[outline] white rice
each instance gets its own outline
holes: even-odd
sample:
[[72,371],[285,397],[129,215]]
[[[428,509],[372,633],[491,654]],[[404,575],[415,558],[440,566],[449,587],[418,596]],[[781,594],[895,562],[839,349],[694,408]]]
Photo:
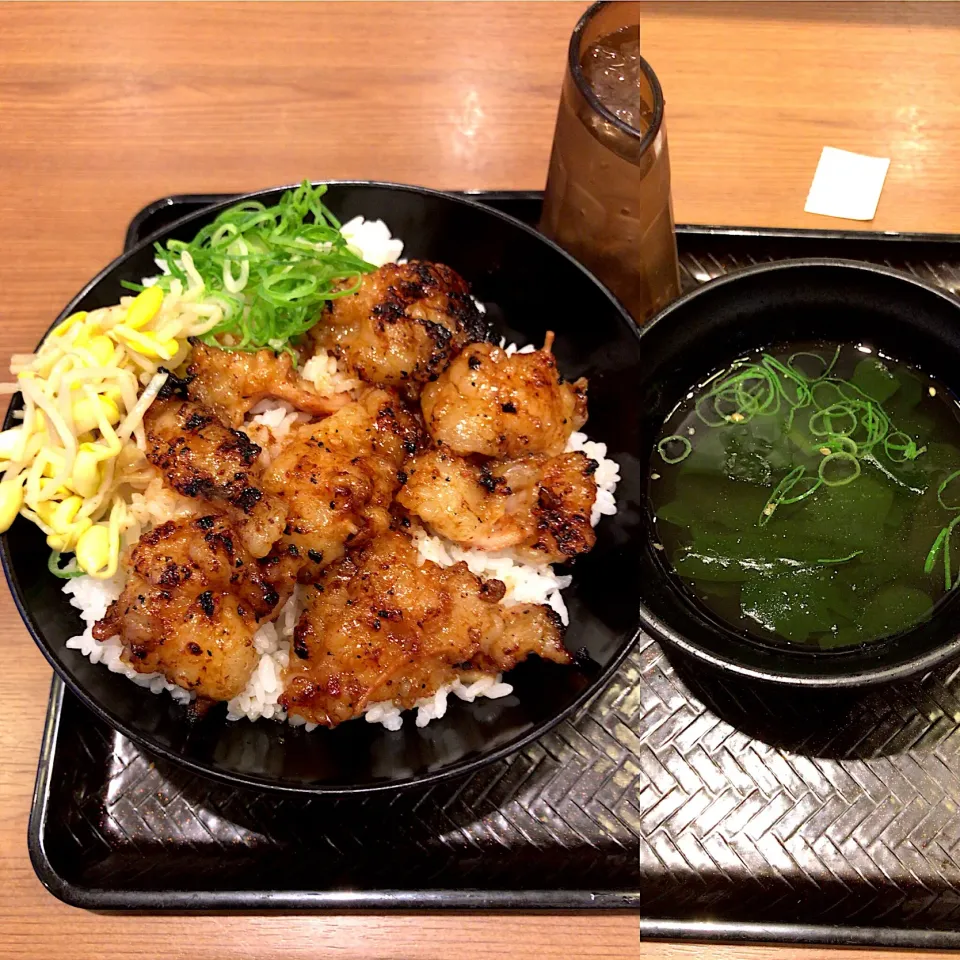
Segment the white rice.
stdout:
[[[420,529],[413,530],[421,564],[429,560],[444,568],[464,561],[472,573],[483,578],[501,580],[507,589],[501,602],[508,606],[521,603],[546,604],[556,611],[565,625],[570,621],[561,591],[571,584],[572,577],[557,574],[550,564],[534,564],[520,560],[512,551],[489,552],[465,548]],[[287,714],[280,703],[283,673],[288,666],[294,630],[301,611],[299,587],[272,621],[261,625],[253,638],[260,659],[244,691],[226,704],[228,719],[273,719],[314,730],[317,725]],[[101,663],[155,693],[169,692],[178,702],[189,702],[194,694],[166,681],[162,674],[140,674],[121,660],[122,646],[118,636],[101,642],[92,637],[92,628],[122,591],[124,575],[120,573],[109,581],[85,576],[67,581],[63,588],[87,626],[82,634],[67,640],[67,648],[78,650],[94,663]],[[450,694],[469,703],[480,697],[496,699],[512,694],[513,688],[499,676],[473,674],[468,680],[459,679],[415,703],[417,728],[445,715]],[[294,425],[311,418],[282,401],[265,400],[255,406],[243,428],[263,449],[261,460],[268,465]],[[618,463],[607,457],[607,445],[589,440],[585,433],[573,433],[565,450],[582,452],[599,464],[594,474],[598,489],[590,523],[596,526],[602,516],[616,514],[615,489],[620,479]],[[399,260],[403,247],[382,221],[366,221],[358,216],[342,226],[343,233],[364,259],[378,266]],[[132,510],[142,527],[197,513],[197,505],[164,486],[158,474],[142,494],[133,494]],[[302,373],[324,397],[358,387],[358,382],[339,375],[335,358],[321,351],[304,364]],[[401,729],[404,712],[391,701],[368,704],[364,719],[393,731]],[[535,351],[533,344],[521,348],[503,339],[500,344],[508,355]]]
[[240,429],[261,447],[260,464],[264,467],[268,467],[282,447],[291,429],[300,422],[307,422],[311,419],[310,415],[301,412],[285,401],[262,400],[251,409],[248,420]]
[[380,220],[366,220],[360,215],[341,225],[341,233],[364,260],[379,267],[389,263],[398,262],[401,258],[404,244],[399,239],[392,237],[386,224]]
[[319,350],[304,363],[301,374],[306,380],[310,381],[319,394],[324,397],[330,397],[338,393],[342,393],[361,387],[361,381],[347,377],[342,374],[338,373],[336,359],[324,350]]
[[287,719],[286,711],[278,702],[283,690],[281,677],[288,666],[293,635],[302,607],[299,586],[282,607],[274,621],[263,623],[254,636],[254,644],[261,657],[244,691],[227,703],[227,716],[231,721],[246,718],[253,721],[261,717],[280,720]]
[[512,356],[515,354],[523,354],[535,352],[537,348],[534,344],[528,344],[522,347],[518,347],[517,343],[507,343],[506,338],[502,337],[500,342],[500,346],[504,351],[507,356]]
[[615,516],[617,509],[614,494],[621,477],[618,463],[608,457],[606,444],[589,440],[586,434],[578,432],[571,435],[566,446],[567,451],[581,451],[590,459],[594,460],[598,465],[594,477],[598,490],[591,514],[591,524],[595,527],[604,515]]
[[179,519],[200,514],[202,509],[198,502],[181,495],[165,484],[159,471],[151,466],[143,468],[154,474],[143,491],[132,493],[130,507],[131,511],[141,528],[148,528],[170,520]]
[[522,561],[510,550],[488,552],[473,548],[465,548],[441,537],[430,535],[421,528],[413,531],[421,563],[428,560],[446,568],[462,561],[466,563],[471,572],[486,579],[499,579],[505,584],[506,592],[501,602],[507,606],[522,603],[547,604],[557,612],[564,624],[568,624],[568,613],[560,592],[568,586],[573,578],[569,576],[557,576],[549,564],[537,565]]
[[[436,693],[431,696],[418,700],[414,707],[417,711],[416,726],[421,729],[434,720],[443,718],[446,712],[448,697],[451,693],[463,701],[472,702],[479,697],[494,699],[505,697],[512,693],[513,687],[509,684],[502,682],[502,678],[499,674],[495,676],[487,675],[466,683],[459,679],[438,689]],[[365,711],[365,718],[367,722],[380,724],[390,731],[399,730],[403,723],[403,710],[389,700],[368,705]]]

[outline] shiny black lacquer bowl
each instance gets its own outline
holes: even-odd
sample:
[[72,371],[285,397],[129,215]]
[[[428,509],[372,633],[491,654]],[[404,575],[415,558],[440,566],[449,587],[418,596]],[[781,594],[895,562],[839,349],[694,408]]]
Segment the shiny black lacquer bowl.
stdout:
[[[237,784],[309,793],[361,792],[426,782],[465,773],[518,749],[585,702],[611,675],[639,632],[636,586],[643,547],[632,534],[639,526],[643,484],[638,457],[640,429],[633,389],[641,352],[633,323],[611,294],[573,259],[526,225],[474,202],[416,187],[370,183],[333,183],[324,201],[343,222],[357,215],[384,220],[405,245],[404,256],[446,262],[470,282],[475,296],[485,304],[498,334],[520,343],[541,345],[548,328],[556,333],[554,348],[562,373],[568,378],[589,377],[589,435],[605,443],[622,468],[618,514],[600,522],[596,549],[573,566],[574,584],[564,593],[571,617],[566,642],[571,652],[582,651],[575,666],[563,667],[533,658],[508,675],[515,692],[506,698],[466,704],[451,697],[447,716],[419,730],[408,713],[402,731],[391,732],[362,720],[311,733],[270,720],[228,722],[221,704],[202,720],[194,720],[167,695],[154,695],[64,646],[84,626],[47,567],[49,553],[42,532],[21,517],[0,541],[0,557],[18,608],[35,641],[72,692],[107,723],[144,747],[195,771]],[[154,274],[153,243],[173,238],[188,240],[232,201],[187,217],[135,247],[104,270],[67,305],[56,322],[74,311],[111,305],[127,292],[120,284]],[[245,197],[275,204],[282,192],[279,188]],[[3,426],[12,426],[17,396]]]
[[[744,354],[777,342],[827,340],[870,344],[901,361],[915,365],[949,387],[960,388],[960,302],[950,294],[897,271],[865,263],[830,260],[797,260],[761,265],[713,281],[675,301],[644,327],[640,336],[642,361],[633,402],[641,417],[639,442],[645,474],[652,470],[651,456],[665,418],[693,386]],[[685,590],[661,552],[652,546],[656,539],[650,507],[645,508],[636,543],[640,553],[641,620],[656,637],[724,671],[770,681],[809,687],[850,687],[897,679],[921,672],[960,653],[960,611],[956,591],[941,602],[928,621],[903,634],[853,648],[822,651],[759,641],[721,623]]]

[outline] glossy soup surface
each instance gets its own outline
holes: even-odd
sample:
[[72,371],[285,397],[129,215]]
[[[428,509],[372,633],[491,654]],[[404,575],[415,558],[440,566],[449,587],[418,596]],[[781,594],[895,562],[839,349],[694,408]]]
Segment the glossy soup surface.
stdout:
[[687,590],[725,624],[764,640],[831,648],[860,644],[907,630],[928,615],[959,579],[960,543],[952,524],[960,525],[960,407],[946,388],[917,369],[879,353],[868,345],[819,342],[779,345],[741,359],[692,390],[666,421],[651,460],[649,491],[659,549]]

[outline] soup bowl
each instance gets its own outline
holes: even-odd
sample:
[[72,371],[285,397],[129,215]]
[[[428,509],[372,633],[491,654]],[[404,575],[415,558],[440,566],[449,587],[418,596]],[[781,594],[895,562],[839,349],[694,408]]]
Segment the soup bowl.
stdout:
[[[655,469],[651,459],[665,419],[693,387],[741,356],[777,343],[821,340],[869,344],[900,361],[914,365],[950,388],[960,383],[960,302],[948,293],[905,274],[866,263],[831,259],[785,261],[757,266],[717,279],[675,301],[646,325],[639,334],[642,351],[635,402],[641,416],[640,438],[646,476]],[[853,647],[827,650],[758,639],[722,622],[696,600],[682,584],[657,544],[654,516],[648,500],[638,534],[643,544],[638,585],[640,617],[647,630],[660,640],[726,672],[780,683],[813,687],[848,687],[893,680],[927,670],[960,652],[960,614],[955,591],[946,596],[927,619],[906,632]]]

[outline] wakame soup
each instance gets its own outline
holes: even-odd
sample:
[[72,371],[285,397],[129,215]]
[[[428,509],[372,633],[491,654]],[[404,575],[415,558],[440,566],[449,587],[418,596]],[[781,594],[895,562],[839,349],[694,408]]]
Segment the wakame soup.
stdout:
[[658,547],[688,590],[726,625],[764,639],[827,649],[855,645],[902,632],[924,619],[960,579],[960,546],[952,535],[960,520],[960,407],[940,382],[867,346],[820,342],[776,346],[740,359],[690,392],[667,419],[652,455],[649,490]]

